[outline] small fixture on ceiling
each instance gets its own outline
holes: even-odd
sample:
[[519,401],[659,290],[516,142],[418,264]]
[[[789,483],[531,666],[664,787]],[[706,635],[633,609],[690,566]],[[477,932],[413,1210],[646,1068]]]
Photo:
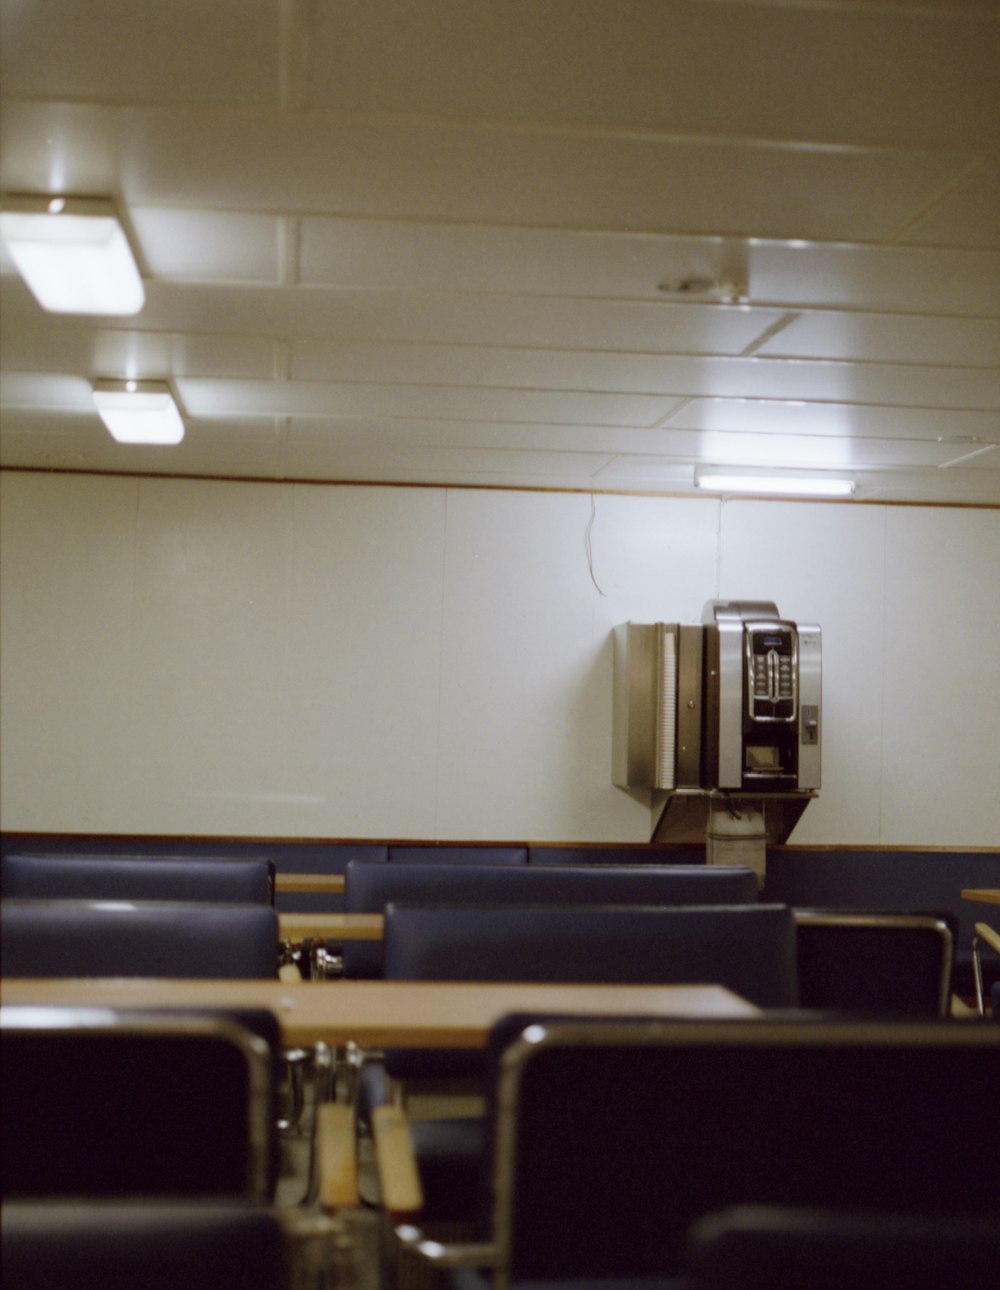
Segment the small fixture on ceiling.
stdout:
[[719,303],[742,303],[748,301],[748,285],[746,281],[732,278],[720,278],[698,275],[692,275],[661,281],[658,285],[659,292],[674,299]]
[[171,445],[181,442],[184,436],[184,424],[168,381],[101,380],[95,383],[93,394],[95,406],[112,437],[119,443]]
[[104,198],[33,195],[13,195],[4,199],[0,219],[0,233],[16,266],[40,305],[51,312],[114,315],[133,315],[143,307],[145,298],[142,280],[131,247],[113,204]]
[[760,472],[736,470],[731,468],[699,468],[695,470],[694,482],[696,487],[709,491],[727,493],[770,494],[784,496],[815,497],[851,497],[856,490],[856,481],[843,476],[831,476],[790,472]]

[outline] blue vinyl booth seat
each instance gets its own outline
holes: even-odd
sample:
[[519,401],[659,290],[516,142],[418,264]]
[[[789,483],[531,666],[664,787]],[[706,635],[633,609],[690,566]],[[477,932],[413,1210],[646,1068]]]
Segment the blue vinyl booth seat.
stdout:
[[266,859],[178,858],[77,855],[32,855],[8,854],[0,861],[0,888],[5,899],[60,899],[227,902],[272,904],[274,896],[274,864]]
[[[1000,1119],[995,1112],[1000,1076],[1000,1031],[991,1026],[938,1021],[871,1023],[764,1018],[739,1022],[570,1019],[518,1019],[523,1036],[511,1042],[509,1019],[498,1026],[487,1077],[490,1131],[476,1193],[481,1203],[477,1246],[426,1245],[412,1215],[397,1232],[409,1251],[432,1262],[499,1267],[504,1286],[565,1290],[684,1285],[690,1233],[700,1218],[735,1205],[793,1206],[927,1217],[967,1216],[996,1223],[1000,1198]],[[493,1284],[466,1268],[456,1281],[463,1286]],[[825,1288],[837,1283],[821,1279],[797,1283]]]
[[[791,911],[783,906],[750,905],[670,908],[570,907],[424,908],[390,904],[385,913],[386,977],[393,980],[447,980],[649,984],[684,983],[723,984],[762,1008],[791,1008],[797,1004],[795,929]],[[424,1180],[428,1216],[436,1220],[467,1217],[483,1152],[486,1123],[481,1115],[412,1120],[411,1133]],[[392,1095],[391,1079],[407,1090],[446,1080],[481,1083],[486,1061],[480,1051],[386,1048],[382,1064],[371,1064],[362,1072],[361,1116]]]
[[[512,867],[485,865],[410,865],[369,866],[351,863],[345,873],[344,907],[350,913],[382,913],[389,903],[476,905],[495,907],[501,905],[698,905],[756,903],[758,895],[754,871],[743,867],[661,866]],[[383,943],[356,941],[343,946],[343,973],[350,977],[378,977],[384,973]]]
[[276,978],[278,962],[278,919],[274,908],[264,905],[4,900],[0,906],[0,968],[4,977],[79,977],[132,976],[190,978]]
[[3,1200],[84,1197],[194,1197],[262,1201],[271,1198],[279,1167],[276,1118],[280,1034],[276,1018],[268,1010],[220,1011],[74,1009],[6,1006],[0,1009],[0,1038],[4,1075],[0,1088],[0,1118],[3,1146],[0,1162]]
[[610,865],[705,866],[706,848],[703,842],[687,845],[626,844],[622,845],[597,844],[575,845],[528,844],[528,865],[563,866]]
[[445,844],[439,845],[393,844],[388,847],[388,859],[390,864],[486,865],[516,866],[528,864],[528,848],[523,846],[473,845]]

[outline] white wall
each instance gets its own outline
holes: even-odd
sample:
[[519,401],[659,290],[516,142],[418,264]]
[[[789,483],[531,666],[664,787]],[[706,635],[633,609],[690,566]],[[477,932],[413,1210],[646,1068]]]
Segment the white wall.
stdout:
[[473,490],[262,484],[8,472],[2,476],[0,802],[4,829],[300,837],[646,841],[651,830],[649,809],[611,784],[611,627],[626,620],[699,622],[706,599],[773,599],[788,618],[820,622],[824,633],[824,786],[795,831],[793,842],[995,847],[1000,838],[1000,511],[746,502]]

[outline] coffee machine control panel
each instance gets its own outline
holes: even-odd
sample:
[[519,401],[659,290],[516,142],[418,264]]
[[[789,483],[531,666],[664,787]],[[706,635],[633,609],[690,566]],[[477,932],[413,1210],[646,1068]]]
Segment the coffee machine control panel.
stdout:
[[791,623],[770,621],[765,623],[753,622],[743,625],[746,653],[748,716],[751,720],[769,722],[795,722],[797,714],[797,676],[798,668],[797,633]]

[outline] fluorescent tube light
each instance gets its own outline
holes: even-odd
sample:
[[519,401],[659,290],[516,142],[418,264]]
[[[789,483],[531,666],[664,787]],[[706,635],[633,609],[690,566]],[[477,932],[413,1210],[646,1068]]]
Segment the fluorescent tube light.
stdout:
[[94,198],[15,196],[5,199],[0,217],[0,234],[23,278],[42,307],[52,312],[121,315],[136,314],[143,306],[145,298],[142,280],[123,227],[110,201]]
[[695,487],[711,491],[727,493],[762,493],[786,496],[849,497],[855,492],[856,484],[854,480],[843,477],[808,475],[742,472],[717,468],[697,468],[695,472]]
[[113,438],[120,443],[174,445],[184,438],[184,424],[168,383],[164,381],[118,381],[102,380],[95,384],[93,395],[96,408]]

